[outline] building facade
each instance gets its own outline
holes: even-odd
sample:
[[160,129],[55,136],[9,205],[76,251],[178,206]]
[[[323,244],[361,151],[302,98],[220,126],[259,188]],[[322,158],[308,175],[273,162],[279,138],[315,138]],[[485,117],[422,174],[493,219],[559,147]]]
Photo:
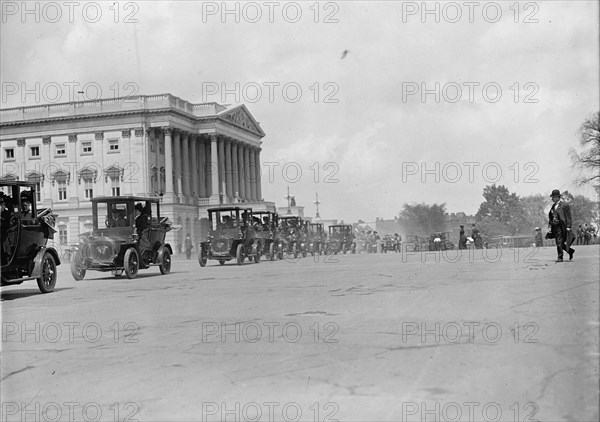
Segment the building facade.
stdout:
[[58,216],[55,243],[66,245],[77,243],[79,234],[92,228],[90,198],[101,196],[157,196],[161,198],[161,214],[168,217],[180,229],[168,233],[167,239],[177,250],[188,232],[198,242],[203,236],[202,219],[212,205],[242,203],[255,209],[275,209],[274,204],[262,200],[260,165],[261,140],[266,134],[244,105],[233,106],[214,103],[193,104],[169,94],[162,94],[16,108],[0,110],[0,178],[5,179],[18,179],[37,182],[37,200],[40,207],[51,207]]

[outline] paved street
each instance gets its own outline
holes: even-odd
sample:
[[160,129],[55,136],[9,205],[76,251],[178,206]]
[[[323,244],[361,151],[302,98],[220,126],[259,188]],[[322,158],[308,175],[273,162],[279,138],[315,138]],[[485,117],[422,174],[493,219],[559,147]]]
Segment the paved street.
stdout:
[[574,262],[555,264],[555,248],[516,252],[506,249],[499,258],[493,249],[486,258],[478,250],[457,257],[456,253],[351,255],[290,261],[221,266],[214,260],[202,269],[195,260],[174,259],[171,275],[161,276],[158,268],[142,271],[134,281],[91,271],[82,282],[72,281],[67,263],[60,266],[56,292],[41,296],[34,281],[2,290],[2,414],[4,420],[238,420],[373,420],[440,421],[498,420],[585,421],[598,420],[599,340],[599,247],[578,246]]

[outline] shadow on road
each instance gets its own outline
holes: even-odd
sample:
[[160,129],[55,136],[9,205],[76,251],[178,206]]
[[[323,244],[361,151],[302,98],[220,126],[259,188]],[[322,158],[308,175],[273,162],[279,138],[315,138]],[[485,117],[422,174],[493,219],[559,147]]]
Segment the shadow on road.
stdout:
[[[37,288],[33,288],[27,289],[22,289],[14,290],[16,289],[9,290],[5,290],[0,293],[0,301],[5,301],[29,297],[30,296],[41,295],[43,294]],[[68,287],[66,288],[57,288],[50,294],[54,294],[59,292],[63,290],[70,290],[74,288]]]

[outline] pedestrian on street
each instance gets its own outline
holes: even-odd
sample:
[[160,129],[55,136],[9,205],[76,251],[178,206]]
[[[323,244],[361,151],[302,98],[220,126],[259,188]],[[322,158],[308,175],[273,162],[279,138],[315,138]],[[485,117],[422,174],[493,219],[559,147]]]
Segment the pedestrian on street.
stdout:
[[482,245],[480,232],[479,231],[476,227],[475,223],[473,223],[472,226],[472,238],[476,249],[482,249]]
[[563,253],[565,249],[569,255],[569,260],[572,260],[575,250],[571,246],[574,240],[574,236],[571,230],[572,221],[570,207],[567,203],[563,201],[559,189],[552,190],[551,196],[553,203],[554,203],[549,213],[549,228],[551,231],[551,237],[554,237],[557,247],[557,252],[558,256],[556,262],[563,262]]
[[185,241],[185,247],[186,259],[189,260],[191,259],[191,255],[193,247],[193,245],[190,233],[189,232],[186,236]]
[[467,249],[467,239],[465,235],[464,225],[460,225],[459,244],[459,249]]
[[584,234],[583,229],[581,224],[578,226],[576,240],[576,245],[580,245],[583,244]]
[[589,228],[586,222],[583,229],[583,244],[585,245],[589,245],[592,235],[592,231],[590,226]]
[[535,246],[538,247],[543,247],[543,238],[541,230],[539,227],[536,227],[535,230]]

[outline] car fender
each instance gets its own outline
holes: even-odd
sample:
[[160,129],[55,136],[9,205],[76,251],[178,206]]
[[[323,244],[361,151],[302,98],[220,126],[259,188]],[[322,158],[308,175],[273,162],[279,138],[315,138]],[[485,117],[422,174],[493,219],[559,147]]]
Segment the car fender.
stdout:
[[159,264],[161,264],[163,259],[164,251],[165,249],[168,250],[171,255],[173,255],[173,251],[171,246],[167,243],[166,243],[162,245],[161,245],[157,252],[157,260]]
[[47,251],[54,259],[57,266],[60,265],[60,260],[58,254],[54,248],[50,247],[46,247],[44,246],[39,249],[33,261],[34,263],[31,275],[29,276],[37,278],[41,277],[41,270],[43,258]]

